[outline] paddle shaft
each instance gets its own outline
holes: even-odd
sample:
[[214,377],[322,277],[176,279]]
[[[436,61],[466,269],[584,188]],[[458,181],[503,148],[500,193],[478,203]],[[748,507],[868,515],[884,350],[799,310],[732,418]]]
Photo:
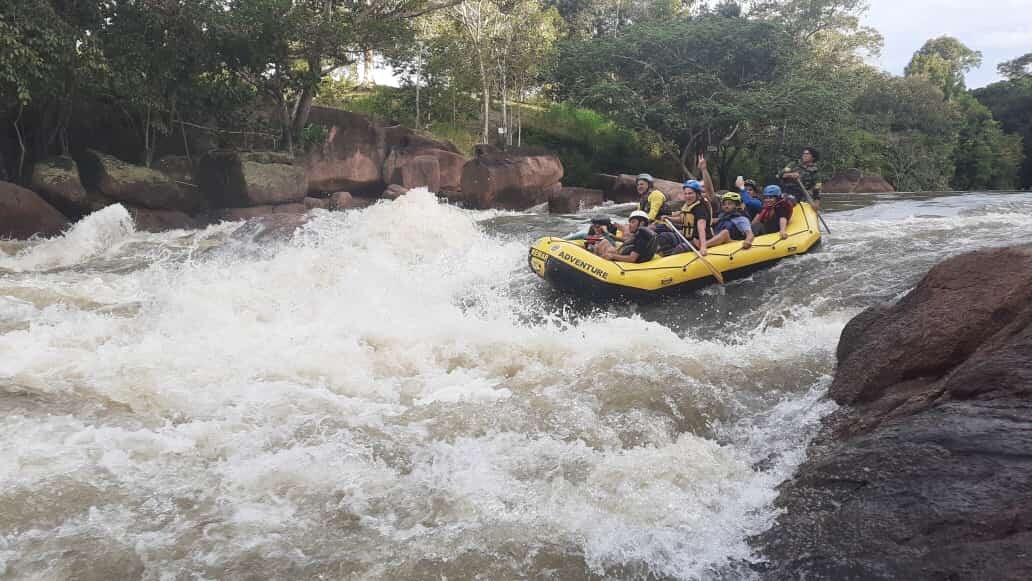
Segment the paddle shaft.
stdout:
[[670,221],[665,219],[664,223],[677,234],[680,239],[692,250],[710,271],[720,284],[724,284],[724,279],[722,275],[691,243]]
[[816,206],[811,194],[804,185],[799,177],[796,177],[796,181],[806,196],[807,200],[814,209],[820,222],[829,234],[831,233],[830,229],[824,219],[820,210]]

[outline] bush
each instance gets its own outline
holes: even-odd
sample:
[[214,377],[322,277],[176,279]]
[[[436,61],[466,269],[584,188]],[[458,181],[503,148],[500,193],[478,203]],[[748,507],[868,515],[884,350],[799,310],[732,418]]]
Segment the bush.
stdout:
[[680,173],[663,160],[658,148],[642,139],[634,133],[593,111],[564,104],[554,104],[543,112],[530,114],[524,113],[523,141],[525,145],[542,147],[555,152],[562,160],[565,170],[564,184],[573,185],[590,185],[593,181],[593,175],[599,173],[635,173],[646,171],[659,175],[676,176]]

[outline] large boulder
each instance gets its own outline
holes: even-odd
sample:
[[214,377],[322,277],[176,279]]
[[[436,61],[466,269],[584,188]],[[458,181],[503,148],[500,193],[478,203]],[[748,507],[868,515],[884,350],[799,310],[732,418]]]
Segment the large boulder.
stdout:
[[201,223],[185,213],[173,210],[158,210],[129,206],[127,208],[134,221],[136,229],[140,231],[157,232],[181,229],[193,229],[198,227]]
[[386,133],[383,128],[365,116],[332,108],[313,106],[308,122],[327,128],[327,136],[324,142],[317,145],[304,155],[302,162],[308,176],[308,192],[315,193],[345,190],[360,194],[377,194],[385,186],[381,170],[387,155]]
[[65,215],[74,219],[78,219],[94,210],[92,201],[80,180],[78,168],[74,160],[68,156],[59,156],[37,162],[33,168],[31,179],[31,189],[36,192],[46,201]]
[[600,190],[572,187],[563,187],[560,191],[552,195],[549,199],[549,213],[576,213],[586,209],[601,205],[604,200],[604,193]]
[[231,150],[214,150],[204,155],[200,160],[197,172],[198,184],[209,205],[214,208],[237,208],[296,203],[302,204],[307,190],[307,180],[304,168],[294,164],[290,155],[267,152],[243,153]]
[[422,133],[417,132],[409,128],[399,125],[385,127],[385,139],[387,150],[411,148],[409,149],[433,149],[445,151],[458,155],[462,154],[455,145],[449,141],[441,139]]
[[823,183],[821,189],[822,193],[890,193],[895,191],[894,187],[882,176],[875,174],[866,174],[857,168],[852,168],[838,174]]
[[[599,174],[596,178],[604,193],[605,199],[619,203],[636,202],[640,199],[636,187],[636,175],[622,174],[617,175]],[[652,185],[672,199],[680,198],[683,188],[683,183],[657,178]]]
[[838,354],[839,367],[829,393],[843,407],[830,417],[796,476],[783,486],[777,504],[784,511],[771,530],[754,539],[770,563],[764,568],[765,579],[1032,579],[1032,325],[1032,246],[978,251],[956,257],[937,265],[911,292],[896,303],[867,311],[846,326]]
[[35,193],[29,190],[8,182],[0,182],[0,237],[23,239],[36,235],[49,236],[60,234],[68,224],[67,218]]
[[[463,169],[468,160],[461,155],[447,150],[421,147],[393,148],[384,163],[383,173],[384,179],[388,184],[398,184],[410,189],[423,186],[434,192],[455,192],[460,189]],[[436,162],[436,170],[431,168],[433,164],[430,159]],[[437,176],[435,180],[429,179],[435,172]]]
[[189,212],[198,208],[200,199],[196,192],[180,188],[172,179],[159,171],[145,167],[129,164],[119,159],[94,150],[86,150],[76,158],[82,184],[89,190],[94,190],[115,201],[153,209],[169,209]]
[[498,208],[522,210],[547,202],[550,196],[559,192],[564,170],[561,162],[556,155],[544,153],[525,153],[514,151],[481,155],[465,164],[462,175],[460,193],[451,197],[454,201],[460,201],[470,208]]

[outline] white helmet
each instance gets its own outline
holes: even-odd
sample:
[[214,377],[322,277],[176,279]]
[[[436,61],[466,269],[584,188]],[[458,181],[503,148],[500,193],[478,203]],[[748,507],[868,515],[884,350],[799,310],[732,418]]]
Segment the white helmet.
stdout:
[[637,218],[642,219],[647,224],[649,221],[649,217],[647,213],[641,210],[635,210],[630,214],[629,219],[630,220]]

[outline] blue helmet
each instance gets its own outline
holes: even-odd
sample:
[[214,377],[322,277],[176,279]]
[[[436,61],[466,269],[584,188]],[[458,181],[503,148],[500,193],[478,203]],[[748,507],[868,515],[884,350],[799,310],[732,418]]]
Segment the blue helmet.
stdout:
[[683,187],[694,190],[698,193],[702,193],[703,188],[701,183],[696,180],[689,180],[684,182]]
[[763,197],[781,197],[782,191],[780,187],[776,185],[769,185],[764,188],[763,193]]

